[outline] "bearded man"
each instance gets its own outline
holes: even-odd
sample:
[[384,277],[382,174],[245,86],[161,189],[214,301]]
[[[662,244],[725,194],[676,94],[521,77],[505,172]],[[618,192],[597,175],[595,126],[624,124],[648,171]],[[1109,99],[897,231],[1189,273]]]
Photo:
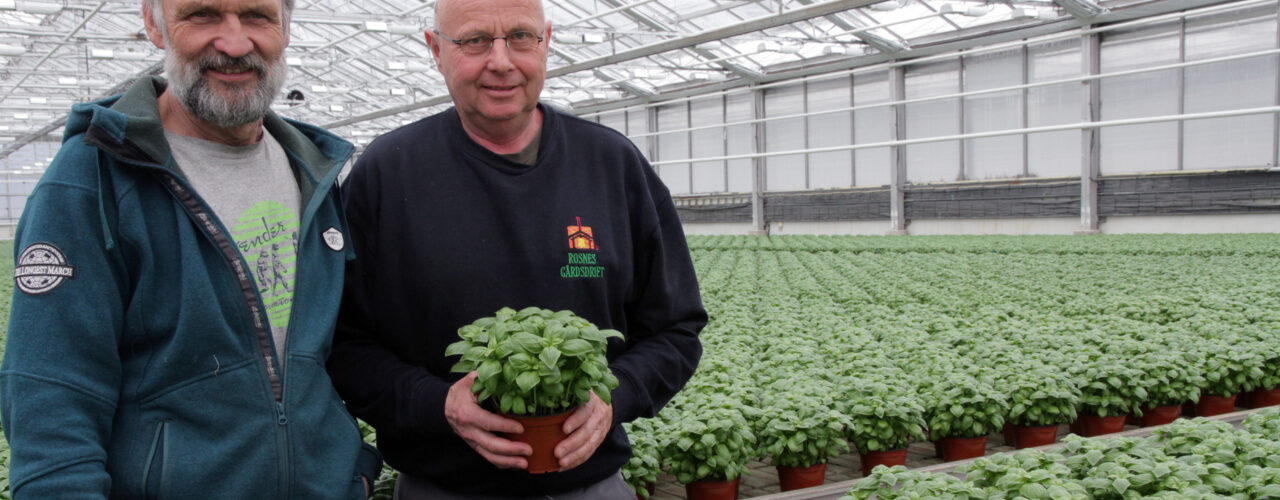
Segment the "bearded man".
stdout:
[[[13,498],[364,498],[381,465],[376,451],[366,446],[323,369],[332,340],[349,249],[335,179],[354,147],[320,128],[276,117],[268,107],[285,80],[284,56],[293,0],[145,0],[142,9],[148,39],[166,51],[166,77],[141,79],[120,96],[74,106],[59,153],[29,199],[15,238],[15,285],[6,355],[0,371],[0,417],[12,450],[10,485]],[[256,278],[246,256],[269,254],[271,279]]]

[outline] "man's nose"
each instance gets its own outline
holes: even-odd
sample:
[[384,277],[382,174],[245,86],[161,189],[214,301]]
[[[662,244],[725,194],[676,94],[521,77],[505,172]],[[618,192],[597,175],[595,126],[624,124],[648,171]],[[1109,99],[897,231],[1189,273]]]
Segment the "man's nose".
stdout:
[[236,16],[226,16],[220,27],[218,35],[214,42],[214,48],[231,57],[240,57],[248,54],[253,51],[254,44],[244,26]]

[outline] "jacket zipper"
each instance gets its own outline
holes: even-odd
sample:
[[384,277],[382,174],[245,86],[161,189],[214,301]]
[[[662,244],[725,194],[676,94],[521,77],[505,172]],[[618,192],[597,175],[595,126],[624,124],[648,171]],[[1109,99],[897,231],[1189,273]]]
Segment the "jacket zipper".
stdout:
[[275,357],[272,352],[273,342],[268,332],[264,308],[243,261],[226,235],[218,226],[213,217],[205,211],[190,190],[169,173],[160,173],[170,190],[205,231],[207,235],[221,252],[238,279],[243,297],[250,311],[256,337],[275,405],[278,427],[277,438],[278,454],[280,462],[279,481],[280,498],[290,498],[290,464],[287,421],[285,410],[282,378],[277,369]]

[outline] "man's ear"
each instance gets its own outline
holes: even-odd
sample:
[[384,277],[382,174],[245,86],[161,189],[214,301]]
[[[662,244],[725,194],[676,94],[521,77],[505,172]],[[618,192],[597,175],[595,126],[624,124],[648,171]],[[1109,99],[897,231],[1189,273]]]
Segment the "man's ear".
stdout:
[[439,67],[440,57],[440,37],[435,34],[432,29],[425,29],[424,34],[425,40],[429,47],[433,58],[435,60],[437,67]]
[[153,16],[157,13],[152,10],[150,2],[144,2],[142,9],[145,30],[149,39],[157,48],[166,49],[163,33],[155,21]]

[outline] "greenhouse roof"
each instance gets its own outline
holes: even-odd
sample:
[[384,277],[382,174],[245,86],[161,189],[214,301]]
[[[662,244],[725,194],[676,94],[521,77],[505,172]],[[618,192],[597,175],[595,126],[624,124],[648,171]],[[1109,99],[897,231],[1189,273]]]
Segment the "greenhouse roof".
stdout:
[[[923,49],[951,50],[978,45],[997,36],[1025,37],[1079,27],[1128,11],[1170,10],[1219,2],[1190,0],[1012,0],[995,2],[958,0],[545,0],[547,18],[552,22],[548,77],[542,99],[572,110],[589,110],[759,83],[910,57],[924,53]],[[283,116],[324,125],[362,144],[372,137],[449,105],[445,84],[433,65],[422,32],[432,25],[435,1],[373,0],[297,0],[287,52],[289,78],[275,108]],[[32,141],[57,139],[70,104],[113,95],[135,78],[161,72],[163,53],[146,40],[138,0],[0,0],[0,158]]]

